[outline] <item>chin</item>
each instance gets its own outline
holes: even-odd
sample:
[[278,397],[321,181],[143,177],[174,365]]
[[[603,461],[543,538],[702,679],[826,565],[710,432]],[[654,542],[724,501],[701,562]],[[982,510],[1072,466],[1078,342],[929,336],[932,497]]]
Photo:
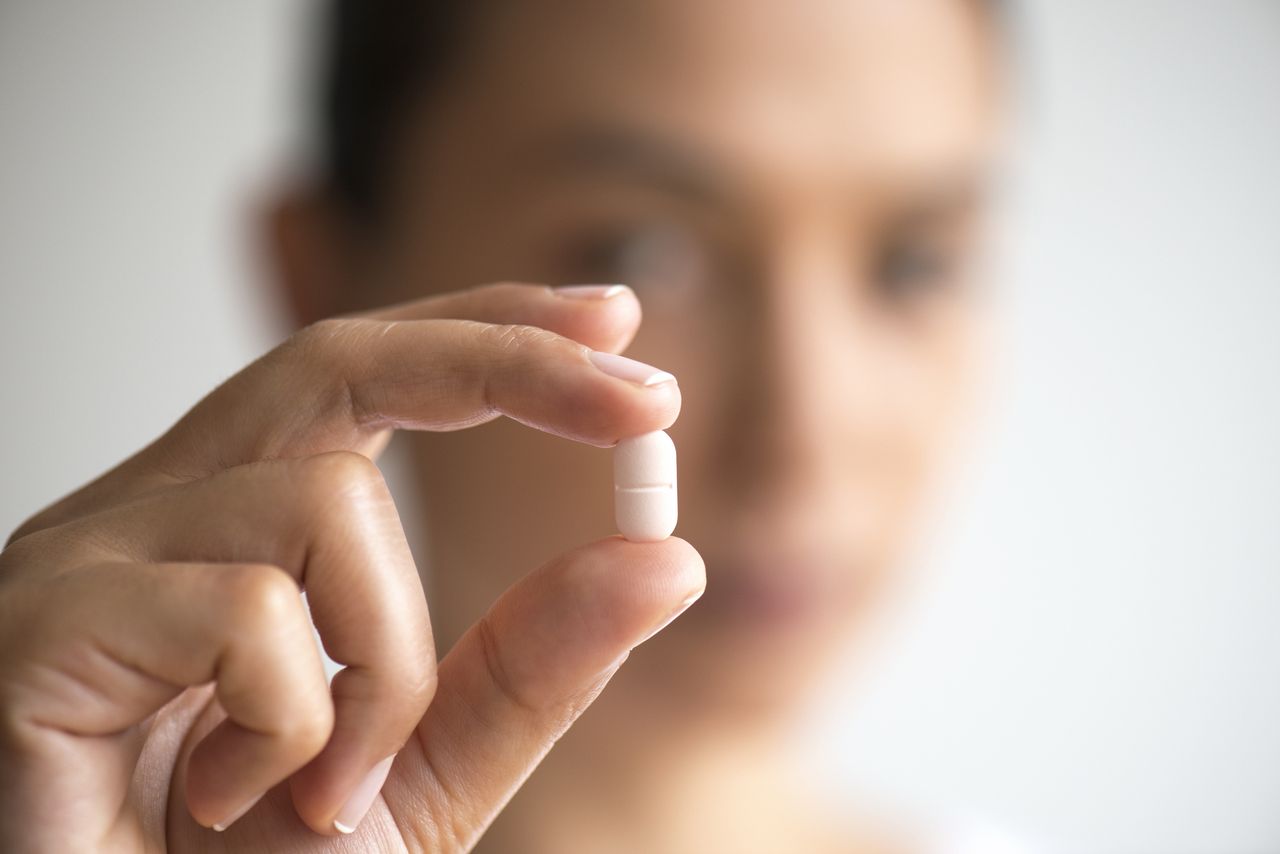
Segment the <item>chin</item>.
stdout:
[[693,719],[701,717],[719,724],[731,719],[764,724],[782,723],[804,710],[832,668],[850,649],[862,627],[868,625],[892,578],[892,560],[871,559],[865,551],[846,544],[844,548],[803,548],[794,543],[792,548],[705,550],[708,579],[706,594],[668,628],[634,652],[620,675],[639,688],[632,700],[656,711],[667,707]]
[[715,600],[700,601],[666,630],[633,652],[622,673],[631,690],[625,692],[660,715],[663,709],[691,722],[699,720],[720,725],[730,721],[746,724],[782,724],[802,710],[833,664],[844,651],[861,620],[856,613],[846,613],[839,619],[829,612],[811,614],[806,621],[790,608],[758,622],[728,618],[715,610]]

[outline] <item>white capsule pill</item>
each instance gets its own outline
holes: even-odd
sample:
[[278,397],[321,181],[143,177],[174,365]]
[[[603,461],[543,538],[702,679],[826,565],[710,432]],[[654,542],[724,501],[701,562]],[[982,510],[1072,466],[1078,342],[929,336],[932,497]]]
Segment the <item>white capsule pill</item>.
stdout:
[[670,536],[676,526],[678,511],[677,499],[676,450],[671,438],[662,430],[619,441],[614,450],[615,519],[619,530],[626,539],[637,542],[650,542],[662,540]]

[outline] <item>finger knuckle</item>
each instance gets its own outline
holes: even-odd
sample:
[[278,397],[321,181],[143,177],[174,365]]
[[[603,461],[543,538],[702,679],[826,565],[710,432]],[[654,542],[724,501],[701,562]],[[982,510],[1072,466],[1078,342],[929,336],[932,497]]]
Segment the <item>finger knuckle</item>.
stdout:
[[22,522],[10,535],[5,544],[6,549],[10,548],[29,535],[48,527],[50,515],[48,510],[39,512]]
[[292,577],[280,568],[268,565],[246,565],[227,568],[221,589],[228,601],[232,621],[242,630],[256,634],[279,631],[283,627],[292,626],[302,612],[299,587]]
[[326,502],[332,499],[350,498],[372,494],[380,495],[387,492],[385,479],[375,463],[366,456],[350,451],[333,451],[307,458],[300,463],[306,480],[305,493]]
[[97,561],[103,557],[112,538],[109,532],[99,526],[65,524],[60,526],[41,528],[11,541],[0,553],[0,581],[48,577],[74,566]]
[[364,324],[362,320],[349,318],[327,318],[311,324],[295,333],[290,340],[290,344],[302,351],[303,355],[320,356],[331,353],[346,344]]
[[15,539],[6,545],[0,553],[0,581],[10,578],[37,562],[40,550],[33,547],[33,540],[24,539]]
[[54,505],[30,517],[11,533],[4,545],[2,554],[25,552],[30,555],[47,555],[52,552],[67,553],[67,547],[75,538],[72,534],[85,532],[88,526],[76,523],[77,519],[65,515],[58,509],[59,505]]
[[483,327],[480,333],[483,342],[494,350],[499,356],[512,354],[528,348],[547,344],[558,340],[558,336],[547,330],[533,326],[521,324],[497,324]]
[[332,734],[335,720],[335,713],[331,702],[325,697],[321,697],[315,702],[299,703],[282,724],[281,736],[284,740],[293,745],[301,752],[311,755],[317,754],[325,746]]
[[362,318],[328,318],[314,323],[295,333],[282,348],[293,361],[300,365],[303,373],[321,380],[337,380],[344,385],[347,367],[353,353],[360,349],[360,342],[373,333],[375,322]]
[[498,634],[487,615],[477,620],[476,627],[482,662],[490,682],[500,698],[512,707],[530,717],[539,718],[544,710],[540,706],[530,701],[515,683],[505,665]]
[[399,681],[407,701],[415,707],[425,710],[430,704],[435,695],[438,684],[438,677],[434,664],[421,664],[415,661],[408,668]]

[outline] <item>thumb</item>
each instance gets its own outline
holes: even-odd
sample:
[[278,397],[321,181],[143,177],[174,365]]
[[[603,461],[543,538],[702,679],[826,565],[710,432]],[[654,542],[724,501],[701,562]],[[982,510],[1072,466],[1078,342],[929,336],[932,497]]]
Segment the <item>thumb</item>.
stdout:
[[647,639],[696,600],[706,586],[703,560],[688,542],[673,538],[657,543],[632,543],[616,537],[586,545],[546,564],[511,587],[459,641],[440,664],[438,690],[410,745],[402,753],[384,793],[392,815],[417,826],[401,828],[408,837],[424,840],[426,849],[468,851],[548,750],[598,694],[632,648]]

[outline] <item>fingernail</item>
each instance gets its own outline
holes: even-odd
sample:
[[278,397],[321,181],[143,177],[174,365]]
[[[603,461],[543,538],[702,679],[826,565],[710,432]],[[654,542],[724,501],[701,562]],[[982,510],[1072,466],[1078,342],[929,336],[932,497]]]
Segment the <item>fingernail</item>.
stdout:
[[334,829],[345,835],[353,833],[370,808],[385,782],[392,764],[395,758],[394,754],[376,764],[355,788],[342,808],[334,819]]
[[619,355],[600,351],[590,351],[589,359],[597,369],[610,376],[649,387],[676,381],[674,375],[633,359]]
[[657,623],[653,629],[641,640],[636,645],[642,644],[657,634],[682,614],[695,602],[700,598],[705,590],[699,590],[688,597],[678,606],[665,617]]
[[262,797],[265,792],[253,798],[221,821],[213,824],[212,829],[217,832],[223,832],[252,808]]
[[597,300],[606,300],[621,294],[627,290],[626,286],[619,284],[607,284],[605,285],[576,285],[560,286],[553,288],[553,292],[559,296],[572,299]]

